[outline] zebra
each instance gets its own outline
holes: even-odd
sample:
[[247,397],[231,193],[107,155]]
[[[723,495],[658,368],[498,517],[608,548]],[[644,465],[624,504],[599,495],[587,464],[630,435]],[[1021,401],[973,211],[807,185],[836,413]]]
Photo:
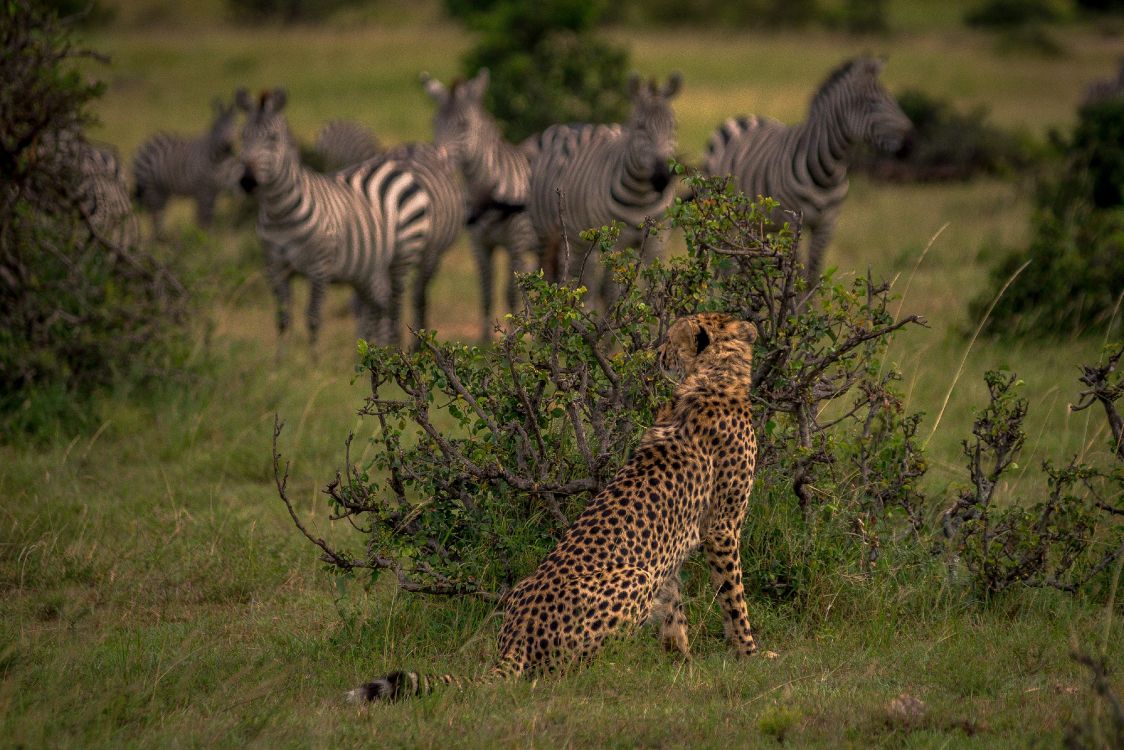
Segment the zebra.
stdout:
[[[559,280],[574,270],[573,260],[560,258],[564,238],[577,236],[580,231],[617,221],[625,225],[619,243],[624,246],[638,246],[644,237],[642,226],[647,219],[663,213],[674,200],[674,187],[669,162],[676,150],[676,121],[669,104],[681,87],[681,76],[675,72],[661,88],[653,78],[646,86],[635,73],[628,80],[632,111],[627,125],[557,124],[545,130],[536,143],[539,153],[533,158],[528,212],[543,251],[544,270],[549,278]],[[606,273],[599,289],[602,302],[607,302],[611,280]]]
[[92,232],[103,242],[119,249],[136,246],[139,236],[139,231],[123,170],[118,156],[111,147],[82,140],[76,142],[75,151],[80,177],[79,193],[81,210]]
[[[852,146],[861,141],[888,152],[898,151],[913,124],[878,80],[885,61],[866,56],[848,61],[831,73],[812,99],[807,121],[790,127],[772,119],[746,116],[726,120],[709,139],[702,171],[709,176],[732,176],[735,186],[749,196],[771,196],[780,202],[780,210],[799,213],[804,227],[812,232],[806,274],[810,286],[818,281],[824,254],[849,187],[847,172]],[[780,213],[773,218],[780,224]]]
[[506,288],[506,298],[509,309],[515,310],[517,289],[514,273],[534,270],[539,265],[535,252],[537,241],[526,207],[530,178],[529,150],[535,141],[534,136],[518,147],[503,139],[497,122],[484,107],[483,98],[489,83],[489,70],[483,67],[474,78],[447,87],[424,72],[421,77],[424,88],[438,106],[433,122],[435,143],[446,148],[457,161],[466,183],[470,207],[468,220],[471,246],[480,277],[482,313],[480,341],[490,341],[493,322],[493,254],[500,245],[508,250],[510,268]]
[[37,160],[51,163],[56,168],[63,168],[73,179],[66,185],[85,224],[96,240],[117,250],[136,246],[138,238],[137,223],[121,163],[115,150],[109,145],[93,143],[77,128],[68,128],[60,131],[44,134],[35,148]]
[[243,88],[236,96],[237,105],[249,114],[242,133],[243,188],[257,196],[259,204],[258,234],[265,248],[267,276],[278,301],[278,337],[283,343],[290,319],[290,279],[295,273],[308,277],[311,286],[306,320],[313,354],[320,325],[320,310],[329,282],[343,282],[353,286],[360,305],[359,335],[373,342],[399,345],[400,303],[408,269],[417,268],[414,283],[415,322],[420,329],[426,325],[426,289],[442,254],[452,243],[464,221],[464,200],[451,159],[441,149],[429,144],[407,145],[327,176],[300,165],[296,143],[290,136],[283,112],[287,97],[283,88],[262,93],[256,104]]
[[314,149],[323,161],[325,171],[335,171],[372,158],[380,154],[383,148],[374,133],[364,126],[356,122],[347,120],[332,120],[324,125],[317,134]]
[[163,237],[163,213],[170,196],[189,196],[196,202],[196,219],[201,226],[208,227],[212,224],[216,199],[220,192],[234,187],[238,171],[234,150],[236,135],[236,111],[234,105],[228,106],[218,97],[213,102],[214,118],[207,132],[194,138],[164,132],[156,134],[140,146],[134,158],[133,169],[136,196],[142,207],[151,212],[156,236]]

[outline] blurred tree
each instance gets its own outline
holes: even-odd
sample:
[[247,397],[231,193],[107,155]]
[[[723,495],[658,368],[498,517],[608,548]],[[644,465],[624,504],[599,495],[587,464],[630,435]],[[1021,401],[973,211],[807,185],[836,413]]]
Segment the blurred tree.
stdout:
[[463,69],[471,77],[483,66],[492,71],[486,104],[503,126],[509,139],[517,141],[558,122],[616,122],[626,118],[628,105],[625,81],[628,70],[628,52],[594,36],[593,29],[604,16],[607,3],[602,0],[494,0],[472,9],[460,0],[447,0],[448,9],[482,34],[478,43],[466,56]]

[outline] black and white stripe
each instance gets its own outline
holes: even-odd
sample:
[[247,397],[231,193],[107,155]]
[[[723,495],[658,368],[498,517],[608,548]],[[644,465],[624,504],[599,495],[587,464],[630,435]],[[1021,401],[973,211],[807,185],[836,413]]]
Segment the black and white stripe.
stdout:
[[201,226],[209,227],[213,219],[216,198],[223,190],[233,189],[237,176],[238,163],[233,152],[236,135],[236,113],[233,105],[228,106],[220,98],[213,101],[215,116],[207,132],[194,138],[168,133],[158,133],[140,146],[134,158],[133,169],[136,193],[141,206],[152,213],[155,230],[158,236],[163,233],[163,212],[171,196],[191,197],[196,203],[196,219]]
[[288,328],[291,302],[289,283],[294,273],[308,277],[311,289],[307,316],[311,342],[314,346],[320,323],[320,310],[329,282],[344,282],[355,288],[360,308],[360,335],[379,343],[399,343],[400,302],[408,270],[416,268],[414,295],[416,324],[425,327],[426,287],[443,252],[451,244],[464,221],[463,196],[450,160],[438,149],[429,145],[404,147],[328,176],[302,166],[282,112],[287,97],[282,89],[263,93],[255,104],[244,90],[238,92],[237,103],[250,114],[242,134],[243,186],[255,193],[259,202],[258,232],[266,251],[267,274],[279,304],[278,327],[282,336]]
[[[569,269],[563,269],[561,253],[564,234],[572,243],[584,229],[605,226],[615,221],[623,224],[621,244],[635,247],[643,237],[642,224],[664,212],[674,199],[674,187],[668,163],[676,149],[676,121],[668,102],[678,93],[682,78],[674,73],[662,88],[653,80],[645,85],[634,74],[629,81],[633,110],[628,125],[556,125],[546,129],[538,141],[539,154],[533,159],[528,211],[543,250],[544,266],[551,279],[576,270],[574,258],[568,260]],[[602,300],[608,292],[608,278],[601,284]],[[597,263],[588,263],[584,271],[589,275]]]
[[74,146],[81,176],[80,191],[80,207],[91,229],[101,241],[116,247],[131,247],[137,244],[139,234],[138,227],[123,170],[118,156],[111,147],[80,140]]
[[750,197],[771,196],[779,202],[782,209],[801,215],[804,228],[812,232],[807,272],[810,283],[818,280],[826,248],[849,187],[847,173],[852,146],[862,141],[887,152],[897,151],[912,124],[878,79],[884,61],[863,57],[845,63],[828,77],[812,100],[807,121],[790,127],[774,120],[751,116],[727,119],[710,138],[703,167],[704,174],[715,176],[731,175],[737,188]]
[[537,241],[526,207],[530,181],[530,163],[527,151],[504,140],[497,123],[482,103],[489,81],[489,70],[481,69],[475,77],[462,83],[455,82],[449,87],[423,73],[422,78],[425,89],[438,106],[434,119],[434,140],[455,158],[465,179],[469,202],[469,228],[472,250],[480,278],[482,311],[481,340],[490,340],[493,324],[493,256],[498,246],[508,250],[510,269],[506,289],[506,297],[510,310],[516,306],[516,286],[513,273],[533,271],[539,263],[535,252]]
[[335,171],[378,156],[382,150],[379,140],[371,130],[357,122],[346,120],[334,120],[325,124],[317,134],[314,149],[323,161],[325,171]]

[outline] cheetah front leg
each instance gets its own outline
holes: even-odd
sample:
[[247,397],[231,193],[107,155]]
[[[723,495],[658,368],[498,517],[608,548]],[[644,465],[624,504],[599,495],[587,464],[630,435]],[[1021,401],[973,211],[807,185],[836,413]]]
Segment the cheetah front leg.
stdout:
[[740,563],[739,537],[735,529],[720,528],[712,531],[703,544],[710,571],[712,584],[716,591],[724,613],[724,625],[726,636],[740,656],[748,656],[757,652],[757,645],[751,631],[745,600]]
[[686,619],[683,608],[680,591],[680,573],[677,568],[666,580],[657,595],[649,621],[659,626],[659,639],[667,651],[677,651],[685,657],[690,657],[690,652]]

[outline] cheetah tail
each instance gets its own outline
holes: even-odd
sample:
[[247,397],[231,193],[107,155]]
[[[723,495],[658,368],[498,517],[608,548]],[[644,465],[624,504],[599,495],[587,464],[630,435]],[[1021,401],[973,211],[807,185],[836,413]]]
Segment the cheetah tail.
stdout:
[[392,702],[425,695],[442,685],[449,685],[459,689],[463,688],[465,680],[449,674],[437,675],[420,674],[416,672],[394,671],[350,691],[345,695],[349,703]]
[[442,686],[450,686],[460,691],[471,684],[481,684],[518,677],[523,671],[521,663],[515,660],[503,659],[483,677],[475,679],[466,679],[451,674],[431,675],[414,672],[395,671],[376,679],[346,693],[346,699],[349,703],[392,702],[425,695]]

